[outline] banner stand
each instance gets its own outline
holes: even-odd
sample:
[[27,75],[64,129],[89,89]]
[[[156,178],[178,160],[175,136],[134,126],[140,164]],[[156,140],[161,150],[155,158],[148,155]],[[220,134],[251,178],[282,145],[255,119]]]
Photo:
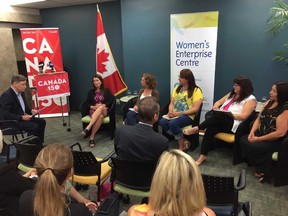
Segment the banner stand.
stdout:
[[[67,131],[70,132],[71,130],[70,115],[70,109],[69,96],[66,96],[68,111],[67,111],[68,113],[67,118],[68,116],[68,126]],[[62,101],[62,97],[60,97],[61,110],[62,116],[62,120],[63,126],[66,126],[65,118],[64,117],[64,111]]]

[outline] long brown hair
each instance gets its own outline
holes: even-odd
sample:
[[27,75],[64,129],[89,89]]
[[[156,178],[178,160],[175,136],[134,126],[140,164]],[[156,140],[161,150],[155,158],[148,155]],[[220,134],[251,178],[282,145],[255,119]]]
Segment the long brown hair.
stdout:
[[71,172],[73,165],[73,158],[72,154],[70,150],[67,146],[63,145],[55,144],[51,144],[41,150],[36,159],[34,166],[36,168],[38,179],[35,190],[34,203],[34,216],[49,216],[53,215],[62,216],[64,215],[64,211],[67,206],[64,193],[62,192],[65,183]]
[[[191,70],[189,69],[182,69],[180,72],[180,73],[179,77],[184,79],[188,80],[188,98],[191,98],[193,94],[195,88],[199,88],[200,89],[196,84],[194,75],[193,74]],[[183,86],[181,85],[180,84],[176,90],[176,93],[179,93]]]

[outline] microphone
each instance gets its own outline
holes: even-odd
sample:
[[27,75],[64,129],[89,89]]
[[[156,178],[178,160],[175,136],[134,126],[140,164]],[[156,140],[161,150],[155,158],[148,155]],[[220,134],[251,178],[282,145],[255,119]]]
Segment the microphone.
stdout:
[[39,71],[39,73],[43,73],[44,66],[44,62],[42,60],[41,63],[40,61],[38,65]]
[[52,72],[55,72],[54,65],[51,61],[46,65],[49,67],[50,67]]

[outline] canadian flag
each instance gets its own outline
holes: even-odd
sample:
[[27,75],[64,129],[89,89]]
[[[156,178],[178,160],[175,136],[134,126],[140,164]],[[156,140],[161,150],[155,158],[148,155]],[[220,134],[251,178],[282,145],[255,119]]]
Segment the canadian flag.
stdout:
[[97,35],[96,56],[96,73],[97,73],[101,75],[103,79],[105,87],[109,88],[112,94],[117,95],[121,93],[126,90],[127,90],[127,87],[123,80],[115,63],[109,44],[105,33],[101,15],[97,4]]

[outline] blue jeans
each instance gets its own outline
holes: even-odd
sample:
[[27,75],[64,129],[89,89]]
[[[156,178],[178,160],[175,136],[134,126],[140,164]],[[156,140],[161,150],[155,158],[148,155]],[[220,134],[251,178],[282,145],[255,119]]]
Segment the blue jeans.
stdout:
[[179,117],[175,119],[169,120],[162,118],[160,119],[159,124],[165,132],[169,133],[171,131],[175,138],[177,140],[181,139],[183,136],[182,132],[182,128],[186,126],[191,125],[193,124],[193,120],[188,116],[186,115],[181,116],[183,117]]

